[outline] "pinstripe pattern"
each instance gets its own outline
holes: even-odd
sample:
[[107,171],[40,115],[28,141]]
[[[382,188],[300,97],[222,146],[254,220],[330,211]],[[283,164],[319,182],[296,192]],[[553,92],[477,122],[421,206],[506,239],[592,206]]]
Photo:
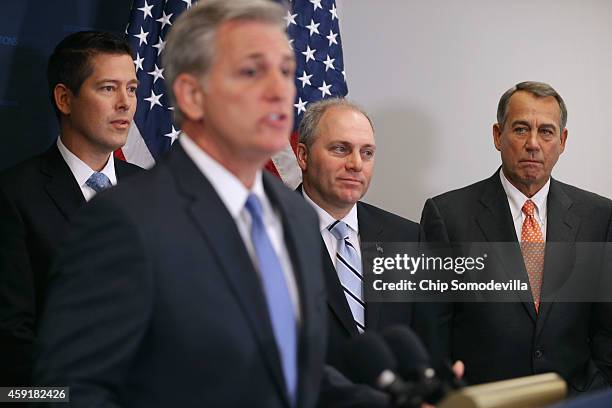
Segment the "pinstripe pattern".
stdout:
[[336,221],[327,228],[338,241],[338,249],[336,255],[336,270],[354,320],[358,330],[361,334],[365,329],[365,304],[363,300],[363,279],[360,255],[352,243],[348,239],[348,227],[343,221]]

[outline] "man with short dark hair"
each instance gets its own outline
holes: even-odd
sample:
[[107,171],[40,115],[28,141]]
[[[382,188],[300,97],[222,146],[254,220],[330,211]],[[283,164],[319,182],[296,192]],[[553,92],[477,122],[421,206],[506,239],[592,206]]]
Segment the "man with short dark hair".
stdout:
[[91,199],[97,192],[138,171],[139,167],[113,159],[112,152],[125,144],[129,127],[135,111],[137,82],[129,44],[109,33],[91,31],[71,34],[59,43],[50,57],[47,70],[50,96],[60,124],[60,134],[55,144],[43,154],[29,159],[0,174],[0,358],[3,368],[0,372],[0,385],[28,385],[29,381],[37,323],[44,303],[49,269],[60,244],[67,232],[69,221],[78,208]]
[[371,120],[361,108],[345,99],[329,98],[310,104],[303,116],[299,130],[300,138],[297,151],[298,163],[302,171],[303,183],[298,189],[319,215],[319,229],[323,243],[322,256],[327,287],[329,312],[327,362],[338,369],[352,379],[356,379],[346,362],[345,351],[347,340],[367,330],[378,331],[390,326],[401,324],[411,326],[428,346],[434,340],[432,332],[434,324],[425,306],[406,302],[367,302],[364,295],[362,264],[366,256],[376,256],[365,252],[363,243],[408,242],[418,242],[420,238],[420,228],[418,224],[374,206],[360,201],[367,191],[374,169],[376,146]]
[[[526,282],[530,290],[523,295],[517,295],[516,303],[457,303],[446,309],[439,321],[447,331],[445,352],[465,362],[467,382],[479,383],[553,371],[562,375],[568,383],[570,393],[609,387],[612,382],[612,311],[611,303],[595,302],[569,303],[547,301],[545,295],[550,293],[563,270],[573,266],[572,250],[551,252],[558,243],[566,243],[569,250],[578,242],[612,242],[612,201],[553,179],[551,173],[558,159],[565,149],[568,132],[566,128],[567,110],[561,96],[549,85],[537,82],[522,82],[507,91],[500,99],[496,122],[493,126],[493,142],[501,156],[502,166],[492,177],[469,186],[426,200],[421,223],[428,241],[452,243],[487,242],[492,243],[516,243],[512,253],[504,252],[500,259],[508,278]],[[590,271],[577,270],[582,275]]]

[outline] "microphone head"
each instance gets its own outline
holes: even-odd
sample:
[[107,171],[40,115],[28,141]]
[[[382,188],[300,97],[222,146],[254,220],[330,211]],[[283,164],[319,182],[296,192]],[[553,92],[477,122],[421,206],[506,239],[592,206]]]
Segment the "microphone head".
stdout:
[[370,332],[366,332],[347,341],[345,356],[347,364],[353,375],[354,380],[357,382],[368,384],[378,388],[385,387],[380,384],[381,375],[387,371],[392,372],[396,371],[397,363],[392,353],[379,335]]
[[430,358],[426,349],[421,341],[413,331],[404,326],[397,325],[386,328],[382,331],[382,335],[393,355],[397,360],[399,364],[399,373],[405,380],[419,380],[425,378],[433,378],[435,372],[431,367],[431,363]]

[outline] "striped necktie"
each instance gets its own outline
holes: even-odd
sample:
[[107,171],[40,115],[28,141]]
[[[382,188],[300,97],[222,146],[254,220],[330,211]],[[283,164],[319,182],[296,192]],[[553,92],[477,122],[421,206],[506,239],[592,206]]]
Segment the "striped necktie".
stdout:
[[345,295],[355,323],[358,330],[361,334],[365,329],[365,304],[363,298],[363,280],[361,258],[359,253],[349,239],[349,228],[347,224],[342,221],[335,221],[327,228],[338,241],[338,247],[336,255],[336,270]]
[[535,205],[532,200],[527,200],[523,206],[522,211],[525,215],[521,233],[521,250],[529,280],[536,312],[539,310],[540,296],[542,281],[544,261],[545,244],[540,226],[535,217]]

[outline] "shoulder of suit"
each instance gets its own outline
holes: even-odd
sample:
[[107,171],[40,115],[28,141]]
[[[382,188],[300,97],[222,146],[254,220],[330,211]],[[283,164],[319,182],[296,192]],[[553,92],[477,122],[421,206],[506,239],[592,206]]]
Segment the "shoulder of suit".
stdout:
[[144,171],[146,170],[144,169],[139,166],[122,160],[116,159],[115,160],[115,166],[122,169],[122,170],[127,172],[129,174],[133,174]]
[[364,202],[358,201],[358,211],[365,211],[372,217],[385,223],[396,225],[413,226],[418,228],[418,223],[405,218],[398,215],[375,206]]
[[0,172],[0,187],[6,190],[14,188],[19,189],[30,187],[41,174],[40,170],[42,161],[47,153],[43,153],[26,159]]
[[[461,188],[449,191],[434,197],[431,200],[435,201],[438,206],[453,205],[458,204],[456,203],[474,198],[477,199],[481,197],[485,190],[491,186],[494,181],[492,177],[485,179]],[[497,172],[494,177],[498,177]]]
[[592,192],[561,182],[557,180],[553,180],[572,200],[575,203],[583,204],[595,207],[599,207],[608,208],[612,210],[612,200]]

